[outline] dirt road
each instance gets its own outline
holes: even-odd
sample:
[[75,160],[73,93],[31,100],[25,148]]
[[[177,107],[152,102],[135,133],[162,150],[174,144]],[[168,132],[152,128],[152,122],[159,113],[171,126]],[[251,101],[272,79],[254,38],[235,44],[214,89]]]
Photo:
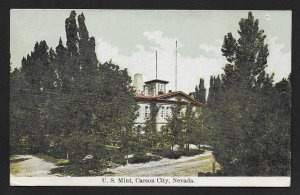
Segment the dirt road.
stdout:
[[206,172],[211,172],[212,168],[212,163],[214,159],[211,151],[207,151],[202,154],[190,157],[182,157],[176,160],[172,159],[168,159],[164,158],[164,159],[143,164],[144,163],[134,164],[129,164],[109,170],[113,173],[105,175],[107,176],[197,176],[199,171]]
[[16,162],[12,163],[11,164],[11,174],[14,176],[27,176],[31,177],[46,176],[56,176],[54,175],[50,175],[50,170],[57,167],[53,163],[47,162],[42,159],[39,158],[32,155],[16,155],[12,157],[12,160]]
[[[211,151],[206,151],[202,154],[189,157],[182,157],[178,159],[170,159],[164,158],[158,161],[153,161],[148,163],[130,164],[122,166],[109,170],[111,173],[105,176],[197,176],[199,171],[204,172],[212,172],[212,163],[214,159]],[[11,163],[11,172],[12,176],[26,176],[30,177],[49,176],[57,176],[50,174],[50,170],[57,167],[53,163],[47,162],[39,158],[32,155],[16,155],[11,159],[16,162]]]

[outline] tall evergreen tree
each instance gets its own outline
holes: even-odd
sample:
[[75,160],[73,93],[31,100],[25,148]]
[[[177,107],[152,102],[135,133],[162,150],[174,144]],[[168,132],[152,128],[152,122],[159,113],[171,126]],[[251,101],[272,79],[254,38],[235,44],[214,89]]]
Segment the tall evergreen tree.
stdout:
[[182,114],[183,125],[184,129],[183,135],[184,137],[185,147],[188,151],[189,149],[190,144],[195,144],[196,140],[195,138],[196,133],[199,128],[199,125],[197,119],[196,112],[197,111],[193,110],[193,105],[190,105],[190,104],[186,106],[186,109],[184,114]]
[[[18,69],[14,69],[10,75],[10,102],[9,106],[10,120],[10,153],[26,153],[31,152],[29,146],[30,146],[30,142],[29,138],[31,134],[31,130],[32,125],[29,121],[28,118],[32,116],[30,111],[28,114],[28,110],[31,110],[28,103],[33,97],[28,95],[28,86],[24,77],[24,74]],[[25,60],[23,57],[23,61]]]
[[205,79],[201,78],[200,79],[199,85],[195,87],[195,99],[200,102],[204,104],[206,103],[206,90],[204,86],[204,80]]
[[96,57],[95,48],[95,40],[92,36],[90,39],[85,23],[85,18],[83,14],[83,13],[78,16],[78,20],[79,28],[78,26],[79,43],[80,63],[81,69],[83,73],[89,75],[93,74],[96,70],[97,69],[98,61]]
[[155,104],[157,103],[151,103],[150,106],[150,113],[149,117],[146,121],[146,124],[144,128],[145,134],[143,137],[143,145],[145,145],[148,151],[149,149],[150,151],[156,148],[158,148],[159,138],[159,134],[157,130],[157,115],[159,111],[160,107]]
[[168,122],[163,132],[164,138],[165,140],[169,140],[168,141],[171,146],[172,151],[173,149],[173,147],[177,144],[182,148],[184,148],[184,137],[183,133],[184,127],[184,122],[182,119],[182,113],[183,105],[179,104],[178,104],[173,107],[171,107],[172,112],[172,116],[168,119],[167,118]]
[[[276,92],[273,86],[273,75],[269,75],[264,72],[267,65],[268,47],[264,42],[265,38],[264,31],[259,29],[258,24],[258,20],[255,20],[250,11],[248,17],[239,21],[240,30],[238,31],[240,38],[236,41],[229,32],[225,37],[222,49],[223,54],[230,64],[226,64],[222,78],[222,88],[220,98],[217,102],[217,107],[215,111],[218,124],[217,133],[219,138],[216,144],[216,155],[217,159],[222,165],[223,174],[230,175],[283,175],[287,174],[288,158],[284,157],[285,161],[280,164],[282,168],[274,170],[272,167],[277,156],[285,156],[288,151],[287,147],[281,144],[275,143],[282,143],[282,139],[286,140],[286,136],[276,137],[276,114],[273,109],[277,110]],[[284,151],[283,154],[274,153],[270,153],[270,148],[271,144],[276,151]],[[283,130],[288,132],[288,129]]]
[[75,11],[71,11],[70,17],[65,20],[65,27],[66,31],[67,43],[66,44],[71,57],[73,58],[77,58],[79,54],[78,49],[78,39],[79,41],[78,34],[78,29],[76,21],[76,13]]
[[[23,75],[18,78],[24,78],[25,85],[22,85],[23,87],[22,93],[20,93],[20,99],[16,100],[20,103],[22,102],[24,106],[19,105],[20,111],[28,112],[27,119],[30,118],[35,120],[30,120],[26,123],[27,135],[27,139],[25,138],[23,140],[30,140],[26,148],[30,148],[32,152],[45,152],[47,147],[47,139],[45,136],[48,132],[47,124],[44,123],[45,119],[45,105],[52,93],[55,88],[54,82],[55,80],[55,68],[51,62],[54,56],[53,50],[49,50],[45,40],[35,44],[33,52],[25,58],[22,59],[22,65],[20,73],[17,75]],[[22,86],[16,85],[12,85],[12,88],[19,88]]]
[[[119,66],[109,62],[98,64],[95,51],[95,38],[89,37],[82,13],[78,18],[79,28],[76,22],[76,14],[73,10],[65,22],[67,41],[66,48],[60,38],[57,48],[49,50],[45,40],[35,44],[34,51],[22,60],[22,69],[11,74],[13,82],[11,94],[12,99],[11,108],[11,122],[15,123],[12,130],[14,136],[13,147],[22,140],[22,136],[16,136],[24,126],[17,125],[28,117],[33,119],[23,123],[27,125],[24,130],[24,135],[29,136],[30,143],[26,146],[35,152],[44,152],[56,157],[64,158],[68,156],[71,164],[81,163],[85,155],[93,154],[95,165],[112,158],[108,152],[109,148],[117,148],[128,147],[126,135],[131,133],[137,107],[134,98],[134,91],[131,85],[131,78],[128,74],[127,69],[122,70]],[[18,98],[19,89],[23,87],[24,82],[24,95]],[[21,105],[20,102],[27,103]]]
[[216,107],[216,106],[221,98],[222,88],[222,82],[219,76],[211,76],[210,79],[210,85],[209,92],[208,96],[207,101],[208,106],[212,108]]
[[215,90],[214,85],[214,78],[212,75],[210,78],[210,84],[209,91],[208,95],[207,102],[208,105],[212,105],[214,102],[214,88]]

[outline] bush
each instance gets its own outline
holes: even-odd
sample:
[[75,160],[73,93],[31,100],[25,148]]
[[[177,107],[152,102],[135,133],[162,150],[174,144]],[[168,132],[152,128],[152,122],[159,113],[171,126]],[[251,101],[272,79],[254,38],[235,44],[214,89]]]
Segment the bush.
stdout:
[[173,159],[177,159],[181,157],[179,156],[181,156],[179,151],[165,150],[160,150],[162,151],[158,151],[157,154],[158,155],[166,158]]
[[64,175],[69,176],[100,176],[106,174],[107,172],[105,171],[107,166],[109,166],[107,162],[103,160],[98,161],[94,160],[89,160],[91,161],[85,161],[87,162],[81,161],[80,163],[72,164],[65,166],[52,169],[51,172],[53,174],[58,174],[64,176]]
[[126,165],[126,160],[127,159],[123,158],[123,156],[118,158],[113,159],[113,162],[119,165]]
[[216,175],[210,172],[198,172],[198,177],[203,176],[214,176]]
[[199,150],[193,149],[191,150],[177,150],[179,151],[165,150],[157,151],[156,154],[163,157],[171,159],[177,159],[181,157],[182,156],[192,156],[196,155],[201,154],[205,151],[203,150]]
[[206,172],[198,172],[198,177],[203,176],[227,176],[225,175],[219,170],[217,170],[216,173]]
[[190,150],[183,150],[179,151],[182,157],[183,156],[191,156],[198,155],[204,153],[205,150],[199,150],[194,149]]
[[161,157],[155,156],[139,155],[135,155],[127,161],[131,164],[140,163],[144,163],[152,161],[157,161],[161,159]]

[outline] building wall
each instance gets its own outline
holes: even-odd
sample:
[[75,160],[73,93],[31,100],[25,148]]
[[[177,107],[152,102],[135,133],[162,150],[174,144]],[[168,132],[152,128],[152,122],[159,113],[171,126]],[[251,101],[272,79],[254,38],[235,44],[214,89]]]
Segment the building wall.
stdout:
[[159,92],[166,93],[166,84],[162,83],[152,83],[150,84],[146,84],[144,87],[144,94],[147,96],[154,96],[159,95]]
[[[172,111],[171,107],[173,107],[176,105],[169,103],[157,103],[157,107],[158,105],[160,107],[156,117],[157,126],[157,130],[160,131],[162,126],[166,125],[168,121],[166,120],[171,117],[172,117]],[[144,127],[147,119],[150,115],[150,102],[149,102],[143,101],[145,102],[138,102],[139,109],[136,114],[137,114],[137,117],[135,121],[135,126],[136,128],[139,124],[142,127]],[[146,108],[147,105],[147,110]]]
[[155,95],[158,95],[160,93],[158,92],[166,93],[166,84],[160,83],[156,83],[155,86],[156,91]]
[[[134,124],[144,124],[146,120],[146,117],[149,116],[150,116],[150,103],[148,102],[138,102],[139,109],[136,114],[137,117],[134,122],[136,123]],[[147,111],[147,115],[146,112],[146,106],[148,107]]]

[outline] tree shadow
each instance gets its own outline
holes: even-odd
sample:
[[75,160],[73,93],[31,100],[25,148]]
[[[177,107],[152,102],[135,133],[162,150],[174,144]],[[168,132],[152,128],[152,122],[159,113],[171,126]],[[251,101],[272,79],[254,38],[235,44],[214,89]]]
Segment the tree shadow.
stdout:
[[31,158],[21,158],[17,159],[12,159],[11,158],[10,163],[16,163],[24,161],[29,159]]

